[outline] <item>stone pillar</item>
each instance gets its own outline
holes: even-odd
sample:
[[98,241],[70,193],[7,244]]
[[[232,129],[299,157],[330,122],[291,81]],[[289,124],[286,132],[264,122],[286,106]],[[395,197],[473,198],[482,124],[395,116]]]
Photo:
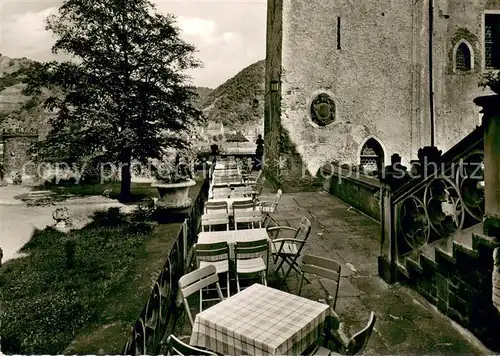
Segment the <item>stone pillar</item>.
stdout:
[[381,250],[378,259],[378,272],[380,277],[385,281],[390,284],[397,282],[397,270],[396,266],[397,260],[397,220],[395,214],[395,206],[392,199],[393,191],[399,187],[401,183],[405,181],[407,168],[401,165],[401,158],[399,154],[393,154],[391,157],[391,165],[386,166],[382,171],[380,176],[381,188]]
[[474,103],[482,108],[481,113],[483,113],[482,125],[484,130],[484,184],[485,204],[484,233],[489,236],[493,237],[500,238],[500,95],[492,95],[479,97],[474,100]]

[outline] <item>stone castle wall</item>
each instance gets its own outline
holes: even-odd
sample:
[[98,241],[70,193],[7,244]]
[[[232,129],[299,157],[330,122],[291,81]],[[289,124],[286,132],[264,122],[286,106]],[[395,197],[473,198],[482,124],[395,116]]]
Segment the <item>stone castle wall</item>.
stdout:
[[36,176],[36,168],[34,165],[30,164],[31,160],[28,150],[33,143],[38,141],[38,135],[37,131],[29,130],[7,130],[3,132],[3,165],[4,163],[3,176],[4,180],[9,183],[13,182],[16,172],[20,172],[22,175],[22,180],[31,179]]
[[[384,162],[388,162],[391,154],[400,153],[403,163],[407,165],[419,148],[431,144],[429,46],[429,0],[369,1],[364,2],[316,0],[307,2],[291,0],[268,0],[273,12],[268,13],[268,32],[266,80],[268,91],[271,73],[279,72],[282,84],[280,97],[276,97],[278,103],[266,98],[266,135],[271,135],[271,143],[275,141],[275,127],[282,127],[281,136],[287,136],[310,173],[314,174],[323,162],[336,161],[353,165],[359,164],[361,148],[369,138],[375,138],[384,149]],[[472,100],[479,95],[488,93],[477,86],[483,72],[483,10],[500,9],[500,2],[491,0],[454,1],[450,0],[434,0],[434,8],[432,56],[433,61],[435,145],[444,152],[473,130],[479,122],[479,112]],[[471,43],[474,54],[474,69],[467,72],[453,71],[453,52],[457,43],[464,39]],[[324,92],[335,102],[329,125],[320,126],[313,121],[311,107],[315,98]],[[265,146],[270,156],[278,156],[269,145]],[[269,27],[269,22],[277,14],[281,15]]]

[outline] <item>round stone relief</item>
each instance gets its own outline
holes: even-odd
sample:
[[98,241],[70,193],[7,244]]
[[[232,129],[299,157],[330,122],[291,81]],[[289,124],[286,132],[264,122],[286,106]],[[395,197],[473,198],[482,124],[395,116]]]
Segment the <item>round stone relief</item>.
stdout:
[[313,122],[319,126],[325,126],[330,124],[335,121],[335,103],[329,95],[325,93],[321,93],[312,101],[310,111],[311,109],[311,118]]

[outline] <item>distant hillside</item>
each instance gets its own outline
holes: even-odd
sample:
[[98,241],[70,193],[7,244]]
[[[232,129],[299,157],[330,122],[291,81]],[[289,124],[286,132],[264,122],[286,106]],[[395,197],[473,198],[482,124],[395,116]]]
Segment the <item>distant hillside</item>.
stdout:
[[[262,123],[264,111],[264,98],[263,94],[265,65],[263,59],[248,66],[215,89],[204,87],[197,87],[199,96],[195,104],[203,111],[209,122],[221,122],[229,129],[237,130],[256,127]],[[42,108],[41,103],[49,93],[45,92],[40,98],[33,98],[22,95],[22,91],[25,86],[23,82],[23,75],[27,68],[35,62],[26,58],[11,58],[0,55],[0,130],[14,128],[37,128],[47,131],[47,115]]]
[[40,102],[47,93],[43,94],[40,98],[33,98],[25,96],[21,93],[25,86],[23,82],[24,74],[31,64],[36,63],[26,58],[12,58],[0,55],[0,129],[25,128],[44,128],[46,125],[46,116],[40,104]]
[[[25,86],[23,82],[23,75],[27,68],[35,62],[26,58],[12,58],[0,55],[0,130],[16,128],[40,128],[46,135],[48,117],[42,107],[42,103],[47,94],[47,92],[39,98],[33,98],[25,96],[21,93]],[[201,110],[207,97],[214,89],[204,87],[197,87],[199,96],[195,103]]]
[[262,60],[248,66],[231,78],[208,94],[205,99],[202,106],[205,115],[210,122],[222,122],[226,127],[235,128],[258,125],[263,120],[264,110],[264,99],[263,97],[265,62]]
[[198,94],[199,96],[199,100],[198,100],[200,105],[203,105],[207,97],[213,90],[212,88],[202,87],[197,87]]

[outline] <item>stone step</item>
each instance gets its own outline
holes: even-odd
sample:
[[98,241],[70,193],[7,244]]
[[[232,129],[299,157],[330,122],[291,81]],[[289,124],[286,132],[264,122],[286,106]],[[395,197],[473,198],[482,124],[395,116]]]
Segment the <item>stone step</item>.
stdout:
[[48,190],[42,190],[38,191],[32,191],[26,194],[29,195],[37,196],[40,195],[55,195],[56,193],[52,191]]

